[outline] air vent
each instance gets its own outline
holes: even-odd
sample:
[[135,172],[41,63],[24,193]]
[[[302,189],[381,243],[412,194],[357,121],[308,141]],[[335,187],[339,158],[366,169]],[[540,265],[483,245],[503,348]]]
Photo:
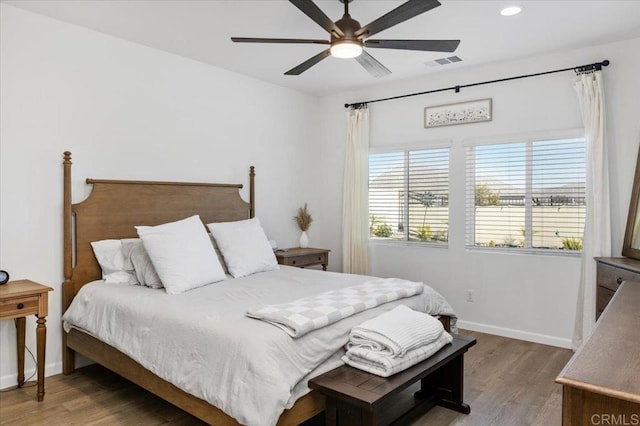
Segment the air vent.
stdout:
[[425,62],[425,65],[429,67],[433,67],[442,65],[446,65],[452,63],[461,62],[462,60],[463,59],[458,56],[451,56],[449,57],[436,59],[436,60]]

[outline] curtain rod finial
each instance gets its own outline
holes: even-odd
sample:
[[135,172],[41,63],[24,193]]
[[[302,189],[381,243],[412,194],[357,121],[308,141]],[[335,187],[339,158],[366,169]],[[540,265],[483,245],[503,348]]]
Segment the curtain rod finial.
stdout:
[[610,61],[608,60],[604,60],[601,64],[604,66],[608,66],[610,63]]

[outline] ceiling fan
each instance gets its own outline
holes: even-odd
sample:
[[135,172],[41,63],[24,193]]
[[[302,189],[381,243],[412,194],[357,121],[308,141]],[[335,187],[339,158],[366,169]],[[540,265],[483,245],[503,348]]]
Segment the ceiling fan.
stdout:
[[461,40],[396,40],[368,39],[373,35],[441,5],[438,0],[410,0],[370,23],[363,26],[349,15],[349,3],[353,0],[338,0],[344,4],[345,11],[342,18],[334,22],[311,0],[288,0],[295,6],[330,34],[330,40],[318,39],[260,38],[231,37],[232,42],[257,43],[323,44],[330,47],[288,71],[284,75],[298,75],[310,68],[329,56],[340,58],[355,58],[373,77],[384,77],[392,72],[388,69],[362,48],[381,48],[423,51],[454,52],[458,46]]

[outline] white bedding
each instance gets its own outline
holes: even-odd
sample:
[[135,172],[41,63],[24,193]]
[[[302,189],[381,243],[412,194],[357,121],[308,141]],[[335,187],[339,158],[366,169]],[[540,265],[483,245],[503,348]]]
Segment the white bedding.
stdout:
[[277,327],[245,316],[246,311],[270,304],[283,303],[329,290],[361,284],[371,277],[285,267],[277,270],[219,282],[176,295],[167,294],[164,290],[123,284],[108,284],[98,281],[83,286],[62,319],[66,332],[73,327],[81,329],[125,353],[158,376],[172,383],[181,389],[214,405],[245,425],[274,425],[282,412],[308,391],[307,380],[342,364],[343,347],[353,326],[402,304],[416,310],[432,314],[454,315],[453,310],[440,294],[428,287],[419,295],[394,301],[360,313],[294,339]]

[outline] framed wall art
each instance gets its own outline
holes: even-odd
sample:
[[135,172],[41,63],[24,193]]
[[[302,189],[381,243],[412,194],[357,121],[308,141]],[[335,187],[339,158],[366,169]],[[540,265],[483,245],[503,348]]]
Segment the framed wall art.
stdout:
[[483,99],[443,105],[425,107],[424,112],[424,118],[425,128],[455,125],[491,121],[492,117],[492,98]]

